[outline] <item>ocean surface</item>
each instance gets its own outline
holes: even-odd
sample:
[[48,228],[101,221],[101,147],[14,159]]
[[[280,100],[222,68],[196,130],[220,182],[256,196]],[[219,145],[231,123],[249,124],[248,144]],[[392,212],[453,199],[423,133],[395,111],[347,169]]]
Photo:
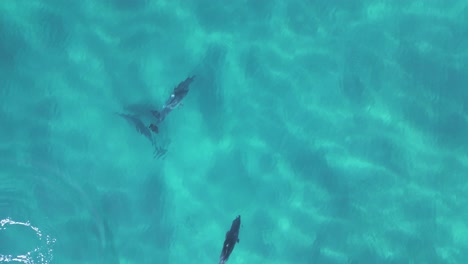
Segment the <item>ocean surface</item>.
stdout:
[[[226,264],[276,264],[467,263],[468,247],[468,1],[443,0],[348,0],[262,0],[240,1],[188,0],[1,0],[0,5],[0,263],[115,264],[155,264],[218,263],[226,233],[237,214],[242,216],[240,239]],[[178,84],[192,75],[196,76],[181,106],[173,110],[159,126],[158,135],[147,129],[154,120],[150,110],[160,110]]]

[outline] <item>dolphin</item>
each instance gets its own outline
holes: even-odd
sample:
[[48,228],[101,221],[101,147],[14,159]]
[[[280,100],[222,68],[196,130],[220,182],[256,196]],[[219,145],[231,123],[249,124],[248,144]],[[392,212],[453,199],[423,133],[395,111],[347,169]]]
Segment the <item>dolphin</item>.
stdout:
[[[160,111],[152,110],[151,112],[158,122],[156,123],[161,123],[165,118],[171,111],[179,106],[184,97],[188,94],[190,85],[196,76],[192,76],[187,78],[176,86],[170,96],[166,101],[164,105]],[[158,129],[157,124],[154,123],[150,124],[150,128],[153,132],[157,133]]]
[[226,234],[225,240],[223,246],[221,253],[220,258],[219,264],[225,264],[228,259],[234,248],[236,243],[239,243],[239,237],[238,239],[241,221],[241,217],[239,214],[233,221],[230,229]]
[[146,127],[142,120],[135,115],[126,114],[120,113],[114,113],[117,115],[123,118],[130,123],[134,125],[136,130],[141,134],[147,138],[153,145],[154,143],[154,141],[150,130],[152,129],[147,127]]

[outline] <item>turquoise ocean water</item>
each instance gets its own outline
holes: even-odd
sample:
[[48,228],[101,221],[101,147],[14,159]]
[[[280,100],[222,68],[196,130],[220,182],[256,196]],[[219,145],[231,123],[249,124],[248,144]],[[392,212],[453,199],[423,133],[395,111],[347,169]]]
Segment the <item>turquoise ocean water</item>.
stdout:
[[[175,0],[4,0],[0,2],[0,263],[89,263],[112,264],[155,263],[218,263],[225,235],[236,215],[243,216],[239,240],[227,264],[351,263],[467,263],[468,242],[468,2],[428,0],[333,1],[329,0],[253,1]],[[170,113],[150,142],[144,131],[116,113],[130,114],[146,128],[150,123],[148,110],[160,108],[176,85],[192,74],[197,76],[182,106]],[[154,157],[155,148],[168,150],[161,158]]]

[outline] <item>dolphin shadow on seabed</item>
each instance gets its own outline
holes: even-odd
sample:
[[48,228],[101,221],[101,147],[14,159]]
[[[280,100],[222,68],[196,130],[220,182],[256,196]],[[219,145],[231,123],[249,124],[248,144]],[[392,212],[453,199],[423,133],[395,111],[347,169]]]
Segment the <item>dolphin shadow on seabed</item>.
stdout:
[[129,123],[136,128],[137,132],[139,133],[149,140],[154,148],[154,158],[164,158],[168,150],[168,145],[170,144],[170,140],[165,139],[162,136],[162,140],[157,140],[157,136],[161,138],[160,130],[160,126],[170,112],[180,106],[183,99],[189,91],[189,87],[196,76],[192,76],[177,85],[163,106],[160,110],[155,110],[155,108],[149,104],[135,104],[124,107],[127,113],[117,113],[115,114],[124,119]]

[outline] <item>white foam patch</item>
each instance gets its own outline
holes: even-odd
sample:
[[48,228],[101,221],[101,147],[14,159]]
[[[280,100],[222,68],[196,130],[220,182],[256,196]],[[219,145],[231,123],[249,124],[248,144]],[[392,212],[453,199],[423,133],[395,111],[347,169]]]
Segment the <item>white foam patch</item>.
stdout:
[[[39,228],[34,226],[30,222],[25,222],[15,221],[9,218],[0,220],[0,232],[6,232],[7,229],[13,226],[20,226],[31,230],[36,236],[38,241],[36,247],[30,250],[23,253],[17,254],[8,254],[8,252],[2,252],[2,249],[0,249],[0,263],[16,262],[28,264],[45,264],[52,263],[53,255],[53,247],[56,241],[56,239],[46,234],[43,234]],[[10,243],[7,241],[0,241],[0,243]]]

